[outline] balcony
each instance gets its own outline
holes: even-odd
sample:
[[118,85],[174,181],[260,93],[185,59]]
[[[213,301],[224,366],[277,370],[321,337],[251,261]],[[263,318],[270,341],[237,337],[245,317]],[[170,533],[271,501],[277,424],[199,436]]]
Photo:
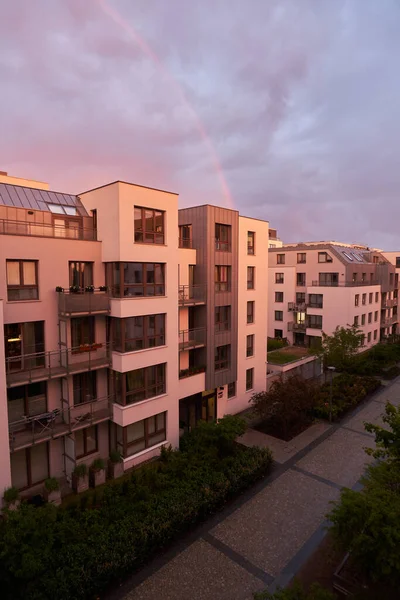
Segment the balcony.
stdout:
[[201,304],[205,304],[206,293],[206,289],[204,285],[180,285],[178,291],[178,296],[179,304],[182,306]]
[[380,326],[383,328],[391,326],[398,322],[398,315],[394,315],[394,316],[380,319],[382,320]]
[[[0,219],[0,234],[10,235],[27,236],[44,237],[70,239],[78,240],[95,241],[97,238],[96,230],[92,228],[85,228],[82,226],[75,227],[69,226],[68,227],[44,223],[40,223],[20,220]],[[81,218],[76,216],[73,221],[77,221]]]
[[107,367],[110,365],[110,351],[109,344],[105,343],[94,343],[72,348],[61,348],[57,351],[43,352],[10,357],[6,358],[6,379],[8,387],[13,387],[34,382],[61,377],[71,374]]
[[198,366],[193,366],[186,369],[181,369],[179,372],[179,379],[184,379],[198,374],[203,373],[207,370],[205,365],[200,365]]
[[395,298],[391,299],[386,299],[382,301],[382,307],[386,308],[390,308],[398,305],[398,298]]
[[296,302],[288,302],[288,311],[299,312],[305,312],[306,308],[306,303],[304,302],[294,303]]
[[11,452],[26,448],[35,444],[57,438],[68,434],[74,431],[108,420],[112,414],[112,397],[105,397],[105,398],[94,400],[63,409],[58,409],[33,416],[23,416],[20,420],[9,423],[9,440]]
[[205,346],[205,335],[206,331],[205,328],[194,328],[196,329],[182,330],[179,333],[179,350],[181,351]]
[[193,243],[191,238],[179,237],[179,248],[190,249],[194,248],[193,247]]
[[312,280],[312,287],[349,287],[370,286],[379,285],[379,282],[375,280],[373,281],[349,281],[341,282],[327,281],[323,282]]
[[289,322],[288,325],[288,331],[296,331],[305,332],[306,328],[306,323],[304,322]]
[[102,288],[88,292],[81,288],[77,292],[65,291],[58,291],[58,310],[60,316],[72,316],[94,314],[108,314],[110,310],[110,300],[108,292]]

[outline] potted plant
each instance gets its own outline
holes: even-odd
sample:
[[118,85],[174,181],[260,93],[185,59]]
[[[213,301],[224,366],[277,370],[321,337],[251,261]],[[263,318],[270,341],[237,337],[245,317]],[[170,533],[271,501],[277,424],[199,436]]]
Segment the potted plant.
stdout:
[[108,289],[106,285],[103,285],[99,287],[99,290],[103,292],[107,292]]
[[73,489],[76,493],[80,493],[87,490],[89,488],[88,473],[87,465],[83,463],[76,466],[72,473],[72,485]]
[[106,479],[105,465],[105,461],[101,458],[96,458],[93,462],[90,468],[90,485],[93,487],[104,484]]
[[76,294],[80,292],[80,287],[77,285],[71,285],[69,289],[70,293],[72,293]]
[[89,293],[93,293],[95,289],[93,285],[89,285],[85,287],[85,292]]
[[55,289],[56,292],[60,293],[64,292],[64,288],[60,286],[57,286]]
[[44,496],[47,502],[51,503],[55,505],[61,505],[61,493],[59,481],[55,477],[51,477],[46,479],[44,485]]
[[116,450],[112,450],[109,455],[108,468],[110,478],[115,479],[122,476],[124,472],[123,458],[120,452]]
[[4,502],[9,510],[16,510],[20,504],[19,495],[18,491],[16,487],[12,486],[12,487],[7,488],[4,492],[3,496]]

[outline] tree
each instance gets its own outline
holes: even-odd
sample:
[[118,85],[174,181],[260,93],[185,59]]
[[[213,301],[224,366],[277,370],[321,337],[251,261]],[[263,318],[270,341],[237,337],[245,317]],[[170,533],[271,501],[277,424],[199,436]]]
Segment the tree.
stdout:
[[346,327],[337,326],[332,335],[328,335],[322,331],[322,341],[319,349],[315,354],[320,357],[323,362],[325,368],[330,367],[334,367],[338,370],[344,370],[351,365],[359,349],[364,344],[364,335],[356,325]]
[[313,408],[316,404],[317,394],[318,387],[313,382],[298,375],[293,375],[285,380],[282,376],[272,383],[269,391],[260,392],[253,395],[250,400],[253,405],[255,412],[264,420],[272,420],[277,427],[282,429],[283,437],[286,437],[291,427],[295,423],[303,422],[309,419]]
[[385,414],[382,419],[384,423],[388,425],[390,429],[390,431],[380,426],[370,423],[366,423],[364,424],[366,431],[375,434],[376,449],[367,449],[367,453],[377,458],[386,458],[390,461],[400,462],[400,407],[396,407],[390,403],[387,403],[385,409]]

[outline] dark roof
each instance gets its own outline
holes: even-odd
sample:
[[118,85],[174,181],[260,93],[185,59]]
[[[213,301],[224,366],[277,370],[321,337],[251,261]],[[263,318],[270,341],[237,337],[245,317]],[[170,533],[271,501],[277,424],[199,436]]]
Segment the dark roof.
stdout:
[[79,216],[87,216],[88,213],[77,196],[73,195],[22,186],[13,185],[4,183],[0,183],[0,205],[10,206],[18,208],[22,208],[52,212],[48,205],[60,205],[68,207],[75,207]]

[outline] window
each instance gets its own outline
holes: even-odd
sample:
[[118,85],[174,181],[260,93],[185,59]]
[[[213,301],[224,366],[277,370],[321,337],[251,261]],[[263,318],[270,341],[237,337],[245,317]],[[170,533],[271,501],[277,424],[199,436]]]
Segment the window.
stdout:
[[215,249],[218,251],[222,251],[231,252],[231,227],[230,225],[215,223]]
[[215,307],[215,331],[217,332],[226,331],[230,331],[231,327],[231,305],[221,306]]
[[247,269],[247,289],[254,289],[255,285],[255,267],[252,266],[248,266]]
[[191,248],[192,246],[192,226],[191,224],[189,225],[180,225],[179,228],[179,247],[182,248]]
[[366,319],[366,314],[362,314],[361,319],[361,325],[365,325]]
[[247,237],[247,254],[250,255],[254,255],[255,253],[255,232],[249,231],[248,230]]
[[378,339],[377,338],[378,330],[374,330],[374,340]]
[[279,303],[283,303],[284,299],[284,293],[282,292],[275,292],[275,302]]
[[354,326],[358,326],[359,324],[359,318],[360,317],[356,316],[354,318]]
[[352,274],[352,281],[353,283],[357,282],[357,279],[358,277],[356,272]]
[[364,294],[366,293],[362,294],[362,305],[365,305],[366,303],[366,294]]
[[309,297],[309,306],[312,308],[323,308],[323,295],[321,294],[310,294]]
[[49,211],[55,214],[66,214],[70,216],[74,216],[78,213],[76,207],[74,207],[56,204],[47,204]]
[[306,274],[304,273],[297,273],[296,276],[296,285],[302,287],[306,285]]
[[249,357],[254,356],[254,336],[253,334],[251,335],[247,335],[246,340],[246,357]]
[[319,273],[319,285],[322,286],[338,286],[339,273]]
[[12,260],[6,260],[7,272],[7,295],[8,301],[38,300],[38,261]]
[[369,293],[369,303],[370,305],[373,301],[373,293],[371,293],[373,292]]
[[394,282],[394,273],[390,273],[389,276],[389,282],[390,286],[392,286]]
[[11,468],[11,479],[12,485],[16,487],[19,491],[29,488],[46,480],[49,476],[49,458],[48,443],[41,443],[25,449],[10,454]]
[[307,326],[308,328],[321,329],[322,329],[322,315],[308,315]]
[[369,312],[368,315],[368,323],[372,323],[372,312]]
[[15,387],[7,389],[8,421],[10,425],[10,433],[17,430],[21,427],[22,429],[26,429],[26,423],[23,417],[32,416],[47,412],[47,386],[46,382],[39,382]]
[[275,311],[275,320],[278,321],[283,321],[283,311]]
[[278,284],[283,284],[284,282],[284,274],[282,273],[275,273],[275,283]]
[[353,258],[349,253],[343,252],[343,254],[349,261],[353,261]]
[[396,257],[396,268],[400,268],[400,257]]
[[279,329],[275,329],[274,332],[274,337],[279,339],[283,339],[283,330]]
[[359,306],[359,294],[356,294],[355,297],[355,306]]
[[370,274],[370,283],[373,284],[374,280],[374,274],[372,271]]
[[114,384],[115,388],[116,402],[124,406],[133,404],[137,402],[155,397],[165,393],[166,389],[166,363],[160,364],[138,369],[124,373],[114,372]]
[[116,318],[111,318],[112,329],[113,349],[119,352],[130,352],[165,345],[165,314],[154,314],[144,316],[130,317],[122,319]]
[[375,292],[375,302],[378,302],[379,300],[379,292]]
[[378,321],[378,311],[375,311],[374,316],[374,320],[375,322]]
[[4,325],[6,368],[7,372],[16,371],[22,371],[28,368],[43,367],[45,358],[44,351],[45,351],[44,336],[44,321],[35,321],[24,323],[13,323]]
[[254,323],[254,301],[248,301],[247,304],[247,324]]
[[328,254],[327,252],[318,252],[318,262],[321,263],[332,262],[332,258]]
[[361,281],[364,282],[366,282],[366,273],[362,273],[361,277]]
[[246,391],[253,389],[253,384],[254,368],[251,368],[246,370]]
[[229,292],[231,289],[231,266],[219,265],[215,265],[215,292]]
[[215,361],[214,365],[215,371],[224,370],[222,369],[227,369],[230,367],[231,345],[224,345],[215,347]]
[[371,332],[368,332],[367,336],[367,340],[369,344],[371,341]]
[[303,292],[296,292],[296,304],[301,304],[305,303],[306,299],[306,294]]
[[306,263],[306,253],[297,253],[297,262],[298,264],[302,263]]
[[79,348],[79,346],[87,345],[91,345],[95,343],[95,321],[93,316],[88,317],[71,318],[71,344],[73,349]]
[[277,264],[285,264],[285,254],[277,254]]
[[162,211],[149,208],[139,207],[135,207],[134,212],[134,238],[135,242],[157,244],[164,244],[164,212]]
[[87,286],[93,285],[93,262],[85,262],[69,261],[69,286],[76,286],[83,289]]
[[227,394],[228,398],[228,399],[236,396],[236,382],[232,382],[228,384]]
[[77,459],[85,457],[98,451],[98,428],[96,425],[75,432],[75,454]]
[[150,448],[166,440],[166,411],[127,426],[123,428],[118,425],[116,429],[117,433],[117,443],[118,449],[125,458],[132,456],[145,449]]
[[107,284],[112,291],[113,297],[124,297],[165,296],[165,264],[161,263],[153,263],[117,262],[115,263],[108,263],[106,267]]
[[73,376],[73,392],[74,406],[88,402],[91,402],[97,398],[97,371],[90,371],[82,373]]

